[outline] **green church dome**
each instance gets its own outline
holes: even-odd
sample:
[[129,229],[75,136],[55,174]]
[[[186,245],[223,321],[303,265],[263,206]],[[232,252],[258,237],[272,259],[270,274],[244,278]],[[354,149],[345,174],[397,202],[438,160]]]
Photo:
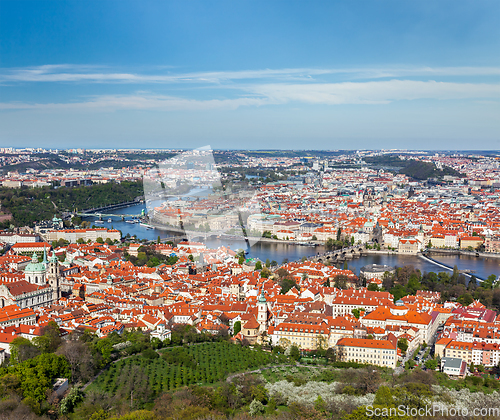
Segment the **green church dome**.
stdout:
[[46,271],[46,265],[42,262],[38,262],[38,258],[36,252],[34,252],[32,258],[31,262],[26,266],[25,271],[26,272],[42,272]]

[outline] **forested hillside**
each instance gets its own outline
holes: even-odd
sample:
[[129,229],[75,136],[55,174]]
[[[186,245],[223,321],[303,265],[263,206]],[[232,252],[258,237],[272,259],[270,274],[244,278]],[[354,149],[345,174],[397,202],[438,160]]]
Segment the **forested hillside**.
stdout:
[[4,225],[12,224],[19,226],[33,225],[33,222],[50,219],[55,216],[61,216],[63,212],[101,207],[122,202],[133,201],[136,197],[143,196],[143,185],[141,181],[101,184],[84,187],[75,187],[71,188],[63,187],[55,189],[50,187],[34,188],[23,187],[19,189],[5,188],[0,188],[0,195],[1,211],[12,214],[13,220],[4,222]]
[[436,167],[434,163],[411,160],[409,164],[399,171],[400,172],[415,179],[420,180],[425,180],[429,178],[440,178],[446,176],[446,175],[459,177],[463,176],[462,174],[450,167],[444,166],[442,170],[440,170]]

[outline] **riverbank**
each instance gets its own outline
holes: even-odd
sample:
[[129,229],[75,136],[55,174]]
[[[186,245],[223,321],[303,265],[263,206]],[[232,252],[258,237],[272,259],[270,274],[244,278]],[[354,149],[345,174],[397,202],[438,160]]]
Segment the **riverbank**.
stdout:
[[439,254],[456,255],[460,255],[472,257],[491,258],[495,258],[499,259],[500,258],[500,254],[496,253],[489,253],[473,251],[459,250],[442,249],[430,248],[427,252]]
[[[247,237],[247,239],[253,243],[258,242],[272,243],[286,245],[291,245],[314,248],[318,246],[324,245],[324,243],[317,241],[311,241],[315,246],[304,245],[299,242],[287,240],[281,240],[272,238],[260,237]],[[200,236],[213,236],[212,232],[192,231],[186,231],[183,229],[170,226],[165,226],[154,222],[150,220],[149,224],[156,229],[164,231],[169,232],[188,235],[193,236],[199,235]],[[236,239],[245,240],[245,237],[242,235],[223,234],[216,237],[221,236],[222,239],[229,239],[227,240]]]

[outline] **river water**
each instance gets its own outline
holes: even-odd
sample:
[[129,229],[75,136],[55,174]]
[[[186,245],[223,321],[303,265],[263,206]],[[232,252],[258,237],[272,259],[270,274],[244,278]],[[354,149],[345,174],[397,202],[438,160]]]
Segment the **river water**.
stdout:
[[[285,258],[290,261],[299,260],[305,256],[312,256],[325,251],[324,246],[310,247],[288,244],[260,242],[248,249],[245,241],[214,239],[206,240],[206,245],[211,248],[216,248],[223,245],[235,250],[242,248],[248,251],[248,256],[257,258],[263,261],[267,259],[282,263]],[[349,268],[358,275],[360,268],[368,264],[382,264],[401,267],[407,265],[412,265],[424,272],[439,272],[445,270],[417,256],[372,254],[348,261]],[[500,275],[500,258],[481,258],[459,255],[432,254],[434,259],[452,267],[456,265],[461,270],[469,270],[478,277],[484,279],[491,274]],[[108,228],[112,227],[121,231],[123,236],[128,233],[132,236],[136,234],[138,239],[156,240],[159,236],[163,239],[174,235],[170,232],[160,229],[148,229],[138,224],[127,223],[116,217],[111,217],[112,221],[108,224],[107,219],[103,217],[104,222],[103,226]],[[145,206],[141,204],[121,209],[113,210],[113,214],[140,215]],[[97,220],[96,217],[90,216],[85,219],[91,222]]]

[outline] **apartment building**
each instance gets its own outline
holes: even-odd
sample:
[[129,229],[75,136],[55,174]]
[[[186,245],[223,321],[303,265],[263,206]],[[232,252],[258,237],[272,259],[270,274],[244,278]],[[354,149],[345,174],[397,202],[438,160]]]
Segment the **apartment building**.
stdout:
[[490,367],[497,366],[500,361],[500,344],[496,343],[474,342],[466,342],[447,339],[442,339],[438,341],[439,347],[436,343],[436,355],[443,357],[448,357],[459,358],[467,363],[467,364],[474,363],[474,365],[482,365],[486,367]]
[[453,340],[448,343],[444,349],[443,356],[446,357],[459,358],[463,360],[468,364],[472,362],[472,353],[473,343],[469,343],[454,341]]
[[30,308],[21,309],[18,305],[10,305],[0,309],[0,326],[5,327],[22,324],[27,325],[34,325],[36,321],[36,316],[34,310]]
[[301,349],[313,350],[319,348],[320,346],[327,347],[329,338],[329,327],[325,323],[313,324],[294,323],[288,322],[283,322],[274,328],[271,338],[273,345],[295,345]]
[[419,330],[420,345],[424,342],[430,343],[437,329],[438,325],[436,321],[438,314],[434,313],[431,315],[425,312],[418,312],[414,310],[410,310],[399,300],[394,307],[379,307],[359,320],[364,326],[374,328],[379,327],[385,329],[390,326],[403,326],[414,327]]
[[104,240],[108,238],[113,241],[115,240],[119,241],[121,239],[121,235],[119,231],[115,229],[104,229],[70,229],[52,230],[48,231],[45,235],[46,240],[50,242],[55,241],[62,239],[67,241],[71,243],[75,243],[79,240],[87,241],[96,242],[97,238],[100,238]]
[[38,234],[20,233],[8,232],[4,231],[0,231],[0,241],[9,244],[15,244],[19,242],[28,243],[39,242],[40,239]]
[[397,359],[396,340],[379,340],[356,338],[342,338],[337,343],[336,347],[338,359],[345,362],[349,362],[366,363],[384,367],[394,368],[396,367]]

